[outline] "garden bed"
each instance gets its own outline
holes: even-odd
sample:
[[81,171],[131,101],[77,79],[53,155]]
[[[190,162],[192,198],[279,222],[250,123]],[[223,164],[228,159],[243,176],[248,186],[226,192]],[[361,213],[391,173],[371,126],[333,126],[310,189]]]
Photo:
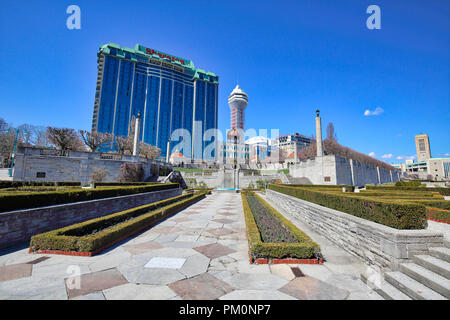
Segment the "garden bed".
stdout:
[[249,245],[250,263],[308,263],[315,264],[323,262],[320,252],[320,246],[314,242],[304,233],[296,227],[273,208],[269,204],[256,194],[252,192],[244,192],[241,194],[243,203],[247,234]]
[[205,193],[196,193],[192,194],[186,194],[150,204],[123,211],[99,218],[93,219],[80,223],[41,234],[33,236],[30,243],[30,252],[87,256],[91,256],[141,231],[170,216],[195,202],[205,197]]
[[[363,192],[357,193],[338,192],[332,188],[328,191],[322,188],[302,187],[283,185],[272,185],[267,186],[269,189],[326,207],[343,212],[371,221],[397,229],[425,229],[427,226],[427,221],[425,203],[429,202],[428,200],[423,203],[412,201],[414,199],[391,199],[368,195]],[[436,203],[440,205],[442,201],[437,200]]]
[[39,187],[27,187],[30,188],[37,188],[36,191],[10,191],[0,192],[0,204],[1,202],[0,212],[32,208],[36,208],[45,206],[69,203],[91,200],[114,197],[156,191],[165,190],[179,187],[178,183],[169,183],[165,184],[158,184],[139,186],[104,187],[93,189],[70,189],[64,186],[63,190],[49,191],[39,191]]

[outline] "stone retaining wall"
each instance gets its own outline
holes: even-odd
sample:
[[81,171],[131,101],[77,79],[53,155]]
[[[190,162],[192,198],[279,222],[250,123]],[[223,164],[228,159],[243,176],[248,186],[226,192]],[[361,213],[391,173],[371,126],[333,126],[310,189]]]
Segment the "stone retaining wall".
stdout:
[[384,269],[397,270],[399,264],[417,254],[428,253],[428,247],[443,246],[443,234],[426,230],[399,230],[370,221],[342,212],[325,207],[268,189],[266,193],[267,199],[281,210],[282,214],[291,219],[297,219],[302,223],[306,224],[314,230],[347,251],[359,257],[366,263]]
[[172,189],[101,199],[72,203],[29,209],[18,210],[0,213],[0,249],[2,249],[22,243],[30,240],[31,236],[41,233],[84,221],[121,211],[173,197],[181,195],[182,191],[180,188]]

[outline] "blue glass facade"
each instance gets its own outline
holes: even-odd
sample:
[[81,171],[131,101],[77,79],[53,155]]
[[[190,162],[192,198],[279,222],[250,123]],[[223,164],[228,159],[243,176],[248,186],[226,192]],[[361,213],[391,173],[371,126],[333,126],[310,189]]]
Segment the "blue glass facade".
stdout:
[[[167,141],[171,138],[170,153],[177,151],[183,153],[187,159],[202,160],[209,160],[214,156],[214,151],[208,156],[204,156],[205,147],[210,143],[214,143],[214,139],[207,141],[203,139],[205,131],[209,129],[217,129],[218,105],[218,78],[214,73],[195,68],[193,62],[137,45],[132,49],[110,43],[100,47],[98,54],[98,74],[93,116],[92,131],[112,133],[116,136],[127,136],[130,131],[132,117],[141,114],[140,140],[161,149],[161,158],[165,159],[167,152]],[[174,130],[182,128],[186,129],[189,136],[177,141],[171,136]],[[182,141],[187,142],[192,138],[191,142],[182,150],[174,150],[175,145]]]

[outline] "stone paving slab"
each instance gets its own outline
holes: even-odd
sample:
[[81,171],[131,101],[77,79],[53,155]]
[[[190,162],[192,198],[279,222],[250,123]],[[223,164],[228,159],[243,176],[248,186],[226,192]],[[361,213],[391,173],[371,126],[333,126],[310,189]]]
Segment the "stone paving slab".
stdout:
[[235,290],[219,298],[219,300],[296,300],[296,298],[278,291],[268,290]]
[[229,234],[235,232],[231,230],[226,228],[216,228],[218,229],[213,229],[205,230],[208,232],[215,235],[220,236]]
[[21,264],[16,264],[5,266],[1,266],[0,269],[0,282],[17,279],[19,278],[30,277],[32,272],[32,264],[26,263],[19,263]]
[[163,300],[170,299],[176,297],[176,293],[166,286],[162,286],[139,284],[128,283],[123,285],[117,286],[109,289],[103,290],[103,294],[107,300]]
[[186,258],[178,258],[158,257],[154,257],[148,261],[144,266],[144,268],[163,268],[176,269],[180,269],[186,261]]
[[142,243],[136,244],[124,245],[124,249],[131,253],[132,254],[136,254],[148,252],[155,249],[159,249],[165,247],[158,242],[154,241],[147,241]]
[[288,281],[272,274],[268,274],[262,273],[258,274],[248,273],[240,273],[224,279],[224,281],[231,285],[233,287],[237,289],[243,289],[266,290],[276,290],[280,288],[288,283]]
[[66,279],[66,285],[67,291],[69,298],[80,296],[117,286],[128,282],[116,268],[112,269],[101,271],[80,276],[80,284],[79,288],[73,287],[74,285],[71,279]]
[[201,275],[188,279],[169,284],[169,288],[175,292],[184,300],[212,300],[217,299],[222,296],[232,291],[234,289],[226,283],[207,273],[200,274]]
[[219,257],[235,252],[235,250],[231,249],[230,248],[220,244],[215,243],[213,244],[206,245],[204,246],[196,247],[193,249],[199,252],[212,259]]
[[287,294],[301,300],[345,300],[349,295],[349,291],[341,289],[314,278],[306,276],[307,277],[300,277],[296,278],[285,285],[278,290],[283,293]]

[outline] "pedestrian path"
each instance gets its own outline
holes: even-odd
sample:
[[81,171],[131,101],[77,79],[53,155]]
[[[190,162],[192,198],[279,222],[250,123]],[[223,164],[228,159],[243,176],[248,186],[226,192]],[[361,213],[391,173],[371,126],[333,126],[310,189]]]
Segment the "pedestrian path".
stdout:
[[[104,252],[92,257],[82,257],[55,255],[29,254],[27,249],[21,249],[0,256],[0,299],[187,299],[251,299],[377,299],[381,298],[358,279],[356,265],[348,265],[348,256],[339,251],[337,258],[323,265],[255,265],[249,263],[248,248],[242,204],[240,194],[217,192],[163,221],[157,225],[133,238],[128,239]],[[291,267],[299,267],[305,276],[294,275]],[[328,253],[333,254],[333,250],[329,249]]]

